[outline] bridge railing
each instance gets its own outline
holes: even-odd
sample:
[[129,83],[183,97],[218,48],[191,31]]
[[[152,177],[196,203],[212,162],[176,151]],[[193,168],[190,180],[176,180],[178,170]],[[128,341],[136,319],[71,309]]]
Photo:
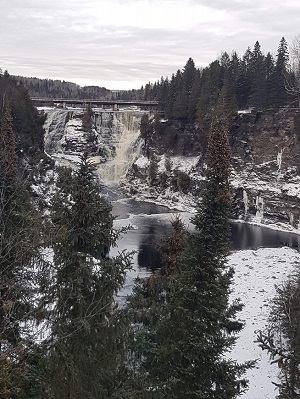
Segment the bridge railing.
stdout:
[[152,100],[147,101],[139,100],[114,100],[92,99],[80,99],[58,98],[49,98],[31,97],[31,100],[35,103],[55,103],[62,104],[60,103],[71,104],[88,104],[111,105],[124,105],[151,106],[158,106],[160,102]]

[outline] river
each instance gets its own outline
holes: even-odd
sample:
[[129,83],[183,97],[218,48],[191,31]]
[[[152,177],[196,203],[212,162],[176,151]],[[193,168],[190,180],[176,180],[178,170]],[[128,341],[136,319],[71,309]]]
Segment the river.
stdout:
[[[130,198],[120,198],[120,191],[110,191],[106,195],[111,201],[113,208],[112,213],[116,217],[115,224],[116,228],[127,226],[132,227],[125,234],[121,234],[116,247],[111,249],[111,256],[115,255],[119,251],[125,250],[134,252],[132,261],[133,265],[133,270],[129,272],[125,289],[124,294],[130,293],[134,278],[138,275],[144,276],[149,274],[161,266],[161,260],[159,255],[158,246],[164,236],[166,236],[172,231],[171,222],[178,214],[187,228],[192,231],[193,227],[190,221],[192,214],[187,212],[176,212],[163,206],[148,202],[143,202]],[[230,226],[230,250],[233,251],[262,248],[276,248],[285,246],[300,249],[300,236],[295,234],[259,226],[233,222]]]
[[[300,250],[300,236],[264,227],[249,225],[245,223],[231,223],[230,251],[229,263],[235,270],[231,299],[240,298],[245,306],[239,315],[240,319],[245,321],[245,326],[240,334],[236,346],[230,355],[239,362],[257,359],[257,364],[255,368],[247,371],[246,377],[249,381],[249,390],[242,395],[240,399],[274,399],[278,393],[275,389],[273,382],[278,382],[277,376],[278,370],[276,364],[271,364],[267,353],[262,352],[255,341],[257,336],[257,331],[266,328],[269,311],[269,304],[275,293],[275,284],[281,284],[300,262],[300,254],[292,249],[280,247],[290,247]],[[120,227],[131,225],[133,228],[119,238],[117,247],[112,249],[111,254],[113,255],[122,250],[135,251],[133,258],[133,268],[128,274],[125,286],[118,296],[118,301],[121,306],[125,304],[127,295],[131,292],[135,277],[151,275],[154,269],[160,266],[160,257],[157,248],[163,236],[171,232],[171,221],[178,213],[189,230],[194,227],[190,222],[191,214],[183,212],[176,213],[165,207],[150,203],[137,201],[133,199],[118,199],[118,193],[112,201],[113,213],[116,217],[115,226]]]
[[[156,248],[162,237],[167,235],[172,231],[171,224],[176,215],[179,215],[185,225],[190,230],[194,229],[190,220],[193,214],[186,212],[177,212],[166,207],[153,203],[143,202],[132,199],[125,199],[116,199],[112,201],[113,209],[113,214],[116,218],[116,227],[127,226],[133,227],[127,233],[122,235],[118,241],[118,250],[134,250],[138,252],[137,261],[135,261],[136,266],[145,268],[150,271],[153,267],[159,267],[159,260],[156,255]],[[271,248],[287,246],[300,250],[300,236],[296,234],[260,226],[236,222],[230,224],[230,251],[263,248]],[[153,262],[158,264],[153,266]]]

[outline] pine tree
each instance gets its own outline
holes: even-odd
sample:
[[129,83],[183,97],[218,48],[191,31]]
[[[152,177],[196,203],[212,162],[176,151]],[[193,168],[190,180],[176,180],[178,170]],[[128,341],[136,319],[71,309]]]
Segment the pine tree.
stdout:
[[271,305],[271,309],[267,326],[264,331],[258,331],[257,341],[262,349],[267,351],[271,359],[272,363],[277,364],[278,369],[279,382],[273,382],[279,388],[279,399],[291,398],[295,399],[299,396],[300,382],[300,311],[299,307],[300,293],[300,282],[299,275],[291,276],[280,286],[276,286],[276,295],[272,300]]
[[16,176],[17,168],[17,162],[15,146],[16,139],[15,138],[15,134],[13,130],[11,112],[7,104],[3,113],[1,124],[0,149],[0,165],[1,169],[0,174],[2,185],[9,187],[8,186],[12,183]]
[[230,205],[230,195],[228,179],[230,172],[230,155],[225,120],[218,119],[214,122],[210,135],[207,158],[208,170],[206,188],[196,214],[193,220],[197,231],[196,235],[188,235],[182,254],[178,263],[178,271],[172,275],[170,292],[166,310],[161,316],[157,326],[156,337],[155,362],[149,372],[154,397],[167,398],[210,398],[227,399],[236,397],[245,388],[246,383],[241,376],[250,364],[240,365],[224,356],[231,349],[236,339],[236,333],[241,330],[243,324],[236,319],[236,313],[243,307],[239,302],[229,303],[229,293],[233,272],[226,264],[226,256],[228,252],[228,220]]
[[131,298],[128,309],[134,328],[129,367],[133,375],[129,378],[127,389],[130,398],[204,398],[227,399],[234,398],[244,390],[247,384],[242,375],[253,363],[239,364],[228,358],[228,353],[234,344],[238,333],[242,327],[242,323],[235,318],[242,306],[238,300],[229,305],[229,295],[233,272],[226,264],[226,257],[228,253],[228,220],[230,208],[230,192],[228,179],[230,174],[230,154],[227,133],[227,121],[221,99],[216,108],[216,119],[211,130],[208,146],[207,161],[208,168],[206,189],[204,190],[202,200],[193,219],[197,233],[195,234],[185,232],[179,222],[174,225],[174,233],[163,251],[165,255],[162,269],[148,278],[138,280]]
[[252,53],[250,48],[248,47],[240,63],[239,72],[237,79],[236,86],[236,91],[238,107],[240,109],[246,108],[249,104],[249,95],[251,91],[251,81],[249,71],[251,63]]
[[265,63],[266,83],[266,106],[271,106],[272,104],[272,100],[274,97],[273,89],[272,86],[274,70],[275,66],[273,57],[270,52],[268,52],[265,58]]
[[36,346],[34,342],[35,338],[32,327],[35,323],[34,301],[36,281],[34,267],[38,253],[38,247],[40,232],[39,222],[24,183],[18,175],[15,147],[15,137],[12,125],[12,120],[9,107],[5,107],[0,128],[0,397],[5,399],[26,398],[37,398],[39,388],[38,371],[31,362],[35,356]]
[[251,91],[249,101],[249,105],[261,109],[266,105],[266,78],[265,63],[265,59],[261,51],[260,43],[257,41],[254,46],[253,52],[251,53],[250,70],[249,72],[251,84]]
[[158,161],[157,157],[155,153],[152,153],[150,159],[150,161],[148,173],[149,185],[152,186],[153,186],[158,176]]
[[285,104],[288,98],[287,97],[286,82],[288,79],[288,75],[289,73],[288,68],[289,56],[287,43],[284,37],[281,38],[277,53],[277,57],[274,71],[272,79],[272,90],[273,94],[272,105],[276,107],[279,107]]
[[[168,237],[163,239],[159,249],[162,259],[162,264],[161,268],[155,271],[151,276],[143,278],[137,278],[133,288],[133,292],[128,300],[127,312],[129,323],[133,326],[128,348],[130,356],[128,365],[129,369],[129,378],[125,388],[129,399],[148,398],[160,398],[160,392],[155,389],[153,383],[153,376],[157,369],[157,347],[158,343],[157,332],[160,320],[168,309],[168,302],[172,287],[171,283],[172,276],[176,274],[178,265],[179,258],[183,249],[184,236],[185,232],[184,225],[178,216],[172,221],[173,233]],[[153,267],[158,266],[154,264]]]
[[108,258],[109,248],[116,243],[117,234],[113,229],[113,219],[110,206],[101,195],[99,184],[96,179],[94,168],[84,154],[77,171],[71,173],[69,182],[61,181],[59,190],[53,202],[52,220],[54,227],[54,267],[55,273],[52,279],[54,282],[46,299],[54,304],[50,313],[51,327],[51,338],[48,344],[50,348],[48,367],[51,379],[46,379],[46,389],[50,391],[52,398],[68,397],[73,399],[85,397],[98,399],[112,397],[117,392],[120,381],[119,372],[122,368],[122,355],[120,315],[115,303],[114,296],[124,283],[126,271],[130,265],[130,258],[123,253],[114,258]]

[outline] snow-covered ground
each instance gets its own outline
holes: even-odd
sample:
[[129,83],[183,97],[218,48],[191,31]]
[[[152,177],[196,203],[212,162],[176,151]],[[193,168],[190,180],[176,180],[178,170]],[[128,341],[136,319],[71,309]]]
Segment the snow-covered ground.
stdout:
[[[232,300],[239,297],[244,306],[238,317],[245,322],[245,327],[239,335],[235,346],[230,356],[240,363],[251,360],[257,360],[256,367],[248,371],[246,377],[249,381],[249,390],[240,397],[244,399],[275,399],[278,391],[272,381],[277,381],[278,368],[275,364],[271,365],[267,353],[261,350],[256,341],[257,331],[266,329],[272,299],[276,292],[275,285],[280,286],[288,277],[300,269],[300,253],[296,250],[288,247],[280,248],[262,248],[249,250],[232,251],[228,258],[228,264],[233,267],[235,271],[233,289],[231,296]],[[131,214],[126,219],[116,220],[116,227],[121,227],[129,224],[133,225],[133,231],[127,233],[120,243],[120,250],[126,248],[130,250],[136,250],[139,246],[134,240],[143,233],[141,216]],[[137,268],[137,253],[134,259],[134,269],[129,274],[124,294],[129,294],[132,288],[134,279],[137,275],[144,276],[150,274],[143,268]],[[143,215],[144,223],[148,223],[150,219],[171,220],[175,214]],[[187,228],[191,228],[189,221],[192,214],[186,213],[180,215]],[[132,246],[127,247],[128,241]]]
[[296,268],[300,269],[300,253],[288,247],[282,248],[263,248],[256,250],[245,250],[232,253],[229,257],[229,264],[235,268],[234,287],[232,298],[239,297],[244,304],[244,308],[240,314],[240,318],[246,322],[245,326],[239,337],[235,348],[232,353],[232,358],[240,362],[251,360],[258,359],[257,366],[253,369],[248,371],[247,376],[249,380],[249,390],[240,397],[243,399],[275,399],[278,392],[272,382],[277,380],[278,369],[275,364],[271,365],[267,353],[262,351],[254,341],[256,340],[256,331],[263,330],[266,326],[270,308],[270,302],[275,294],[275,285],[280,285],[291,274],[295,273]]

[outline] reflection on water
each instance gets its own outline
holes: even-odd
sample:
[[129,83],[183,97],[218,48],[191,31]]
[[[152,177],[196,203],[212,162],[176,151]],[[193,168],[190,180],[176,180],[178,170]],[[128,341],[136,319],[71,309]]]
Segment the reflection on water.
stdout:
[[[230,227],[230,250],[238,250],[255,249],[261,247],[265,247],[267,248],[287,246],[300,250],[300,236],[293,234],[274,230],[258,226],[249,225],[242,223],[232,223]],[[171,234],[172,230],[170,222],[160,223],[155,219],[151,219],[151,223],[143,233],[138,246],[138,266],[153,271],[161,266],[162,259],[159,253],[159,246],[163,237],[167,234]]]
[[161,255],[159,249],[159,243],[162,241],[158,239],[159,233],[158,233],[155,225],[150,225],[148,231],[143,237],[139,245],[138,254],[138,259],[137,257],[139,267],[143,267],[149,270],[153,271],[161,267],[162,263]]
[[295,234],[270,229],[263,227],[250,225],[243,223],[231,223],[231,235],[230,239],[231,243],[231,250],[239,250],[256,248],[261,247],[270,247],[268,248],[287,246],[300,250],[300,236]]
[[[112,254],[124,249],[136,251],[136,255],[134,258],[134,266],[150,271],[161,266],[161,258],[159,254],[158,247],[161,242],[162,238],[172,232],[171,222],[174,218],[174,211],[171,211],[165,207],[150,203],[137,201],[133,199],[124,199],[122,200],[112,201],[113,207],[113,213],[119,220],[119,222],[131,224],[135,227],[129,231],[118,240],[118,248],[112,250]],[[300,250],[300,236],[295,234],[273,230],[268,228],[240,223],[231,223],[230,246],[230,250],[237,250],[253,249],[261,247],[275,247],[288,246]],[[182,217],[183,222],[187,225],[189,230],[194,229],[190,222],[191,214],[185,213],[179,213]]]

